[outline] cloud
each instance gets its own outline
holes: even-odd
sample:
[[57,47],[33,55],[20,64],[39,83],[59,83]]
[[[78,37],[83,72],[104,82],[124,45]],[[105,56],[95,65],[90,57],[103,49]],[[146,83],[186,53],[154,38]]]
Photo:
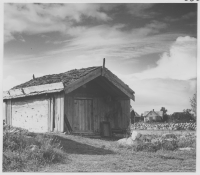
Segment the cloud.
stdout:
[[144,111],[144,106],[148,106],[149,109],[145,109],[148,110],[153,110],[151,109],[159,110],[163,106],[167,108],[169,113],[171,113],[175,111],[180,112],[184,109],[190,108],[190,99],[195,91],[196,83],[196,81],[191,82],[191,81],[184,80],[166,79],[147,79],[145,80],[135,81],[133,86],[133,90],[135,90],[136,94],[136,102],[132,104],[136,105],[135,106],[135,108],[142,106]]
[[166,107],[168,111],[168,115],[174,112],[182,112],[184,108],[185,109],[189,109],[190,107],[190,99],[196,91],[197,89],[197,83],[196,79],[187,80],[167,79],[160,78],[148,79],[138,80],[132,79],[130,75],[121,75],[116,72],[115,74],[120,78],[127,84],[135,91],[135,102],[131,102],[133,109],[140,113],[140,114],[145,112],[143,111],[153,110],[151,109],[160,110],[162,106],[163,107]]
[[5,91],[9,90],[13,87],[17,85],[23,83],[19,81],[19,80],[12,76],[7,76],[7,77],[3,79],[3,91]]
[[186,14],[181,17],[181,19],[185,19],[183,20],[189,19],[195,16],[197,16],[197,13],[195,12],[190,12]]
[[39,4],[22,4],[19,3],[15,4],[4,4],[4,24],[5,42],[9,41],[14,39],[13,34],[17,32],[22,33],[32,34],[56,31],[64,33],[76,22],[80,22],[84,16],[88,18],[92,18],[98,20],[106,21],[111,19],[106,13],[101,11],[101,7],[97,4]]
[[157,62],[157,66],[154,68],[147,70],[143,71],[143,72],[132,75],[133,77],[134,78],[139,79],[160,78],[169,78],[183,80],[194,78],[197,76],[197,72],[196,68],[197,62],[197,42],[196,38],[192,38],[192,37],[187,36],[185,37],[178,37],[174,43],[170,46],[169,52],[165,52]]
[[[5,3],[4,6],[4,29],[5,43],[15,38],[14,35],[16,33],[25,33],[31,35],[33,34],[44,33],[55,31],[75,37],[77,34],[81,34],[83,31],[88,30],[91,26],[86,27],[80,26],[85,20],[96,20],[96,22],[104,22],[112,20],[113,16],[109,16],[111,10],[124,5],[120,4],[107,4],[95,3],[93,4],[89,3],[77,4],[79,3],[71,4],[73,3],[59,4],[34,4],[28,3],[24,4],[18,3]],[[128,13],[135,16],[148,18],[146,17],[152,16],[148,10],[155,4],[141,4],[126,4],[126,8],[128,8]],[[136,31],[139,30],[141,31],[141,35],[157,33],[157,30],[165,24],[161,23],[162,22],[153,21],[151,26],[146,26],[142,28],[135,29]]]
[[126,6],[128,10],[128,12],[132,15],[136,17],[146,18],[150,18],[156,15],[158,13],[149,11],[149,9],[153,7],[156,4],[140,3],[133,3],[131,4],[127,4]]
[[136,101],[131,103],[134,109],[141,114],[145,111],[154,109],[159,111],[163,106],[167,108],[169,114],[175,112],[180,112],[184,109],[190,108],[190,99],[197,90],[196,67],[197,55],[197,45],[197,39],[187,36],[185,37],[178,37],[175,42],[172,43],[169,50],[169,53],[165,52],[157,63],[157,67],[149,69],[140,73],[131,74],[125,75],[121,75],[117,72],[113,72],[135,91]]
[[[167,25],[165,23],[154,20],[142,27],[131,29],[127,31],[124,31],[125,24],[116,24],[111,26],[105,24],[92,27],[84,27],[80,26],[69,29],[68,33],[73,36],[74,36],[71,40],[67,42],[63,52],[75,51],[80,49],[90,51],[99,51],[106,55],[111,56],[119,56],[123,59],[124,58],[128,59],[150,53],[154,53],[164,51],[169,42],[170,39],[174,38],[175,34],[159,35],[160,31],[166,28]],[[61,53],[62,51],[60,50],[55,52]]]
[[176,22],[177,21],[190,19],[194,17],[197,17],[197,12],[190,12],[186,14],[181,16],[178,18],[168,16],[164,18],[164,21],[169,22]]

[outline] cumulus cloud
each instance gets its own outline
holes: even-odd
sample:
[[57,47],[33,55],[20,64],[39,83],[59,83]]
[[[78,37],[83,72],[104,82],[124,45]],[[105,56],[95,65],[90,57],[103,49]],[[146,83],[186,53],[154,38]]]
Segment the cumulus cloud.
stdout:
[[172,45],[169,50],[169,52],[165,52],[157,62],[157,66],[156,67],[133,75],[133,78],[139,79],[160,78],[168,78],[184,80],[185,80],[197,77],[197,72],[196,68],[197,64],[197,42],[196,38],[192,38],[192,37],[187,36],[185,37],[178,37],[174,43]]
[[174,112],[182,112],[184,108],[185,109],[189,109],[190,107],[190,99],[196,91],[197,89],[197,83],[196,79],[185,80],[169,79],[160,78],[148,79],[136,80],[131,78],[131,76],[123,75],[119,75],[118,73],[114,73],[120,78],[127,84],[135,91],[135,98],[136,96],[135,102],[131,101],[131,104],[134,110],[140,114],[152,109],[159,110],[162,108],[160,107],[166,107],[168,111],[168,115]]
[[116,72],[114,73],[117,75],[127,84],[135,91],[136,101],[131,103],[134,109],[141,114],[146,110],[153,110],[151,109],[160,110],[163,106],[168,109],[168,113],[179,112],[184,111],[182,110],[190,108],[190,99],[197,90],[197,79],[196,81],[197,73],[196,67],[197,65],[197,43],[197,39],[187,36],[185,37],[178,37],[174,43],[170,46],[169,53],[165,52],[157,63],[157,67],[144,71],[144,72],[126,75],[121,75]]

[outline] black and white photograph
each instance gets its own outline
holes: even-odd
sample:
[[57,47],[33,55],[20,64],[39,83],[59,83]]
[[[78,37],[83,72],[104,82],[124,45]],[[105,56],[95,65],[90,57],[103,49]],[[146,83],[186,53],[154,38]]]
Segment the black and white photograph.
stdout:
[[197,89],[198,62],[197,58],[198,34],[198,12],[199,4],[198,0],[162,1],[96,1],[30,1],[3,1],[2,6],[2,71],[2,158],[2,172],[19,172],[68,173],[72,172],[85,173],[99,172],[110,173],[133,173],[137,172],[154,173],[165,173],[174,172],[195,173],[199,170],[197,162],[199,145],[197,141]]

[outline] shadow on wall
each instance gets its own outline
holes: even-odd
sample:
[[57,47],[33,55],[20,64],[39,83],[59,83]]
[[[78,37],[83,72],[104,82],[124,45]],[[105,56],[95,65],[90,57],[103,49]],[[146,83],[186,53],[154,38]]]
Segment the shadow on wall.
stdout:
[[58,136],[55,137],[61,141],[61,146],[63,147],[63,151],[70,154],[80,154],[95,155],[99,155],[116,154],[112,151],[101,148],[99,148],[85,144],[72,140]]

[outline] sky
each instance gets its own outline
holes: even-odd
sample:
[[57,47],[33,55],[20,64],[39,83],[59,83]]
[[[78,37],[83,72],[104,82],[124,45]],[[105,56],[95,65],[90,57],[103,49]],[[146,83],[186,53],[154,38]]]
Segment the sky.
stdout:
[[69,70],[89,67],[94,66],[102,66],[104,57],[106,60],[105,66],[131,87],[135,92],[135,101],[131,101],[131,105],[136,112],[140,114],[153,109],[157,111],[164,107],[168,110],[168,114],[175,112],[181,112],[185,109],[190,108],[190,99],[196,91],[197,77],[197,3],[191,3],[110,3],[74,3],[55,4],[28,3],[24,4],[16,3],[4,3],[4,26],[3,71],[3,91],[8,90],[14,86],[30,80],[33,74],[37,77],[49,74],[65,72]]

